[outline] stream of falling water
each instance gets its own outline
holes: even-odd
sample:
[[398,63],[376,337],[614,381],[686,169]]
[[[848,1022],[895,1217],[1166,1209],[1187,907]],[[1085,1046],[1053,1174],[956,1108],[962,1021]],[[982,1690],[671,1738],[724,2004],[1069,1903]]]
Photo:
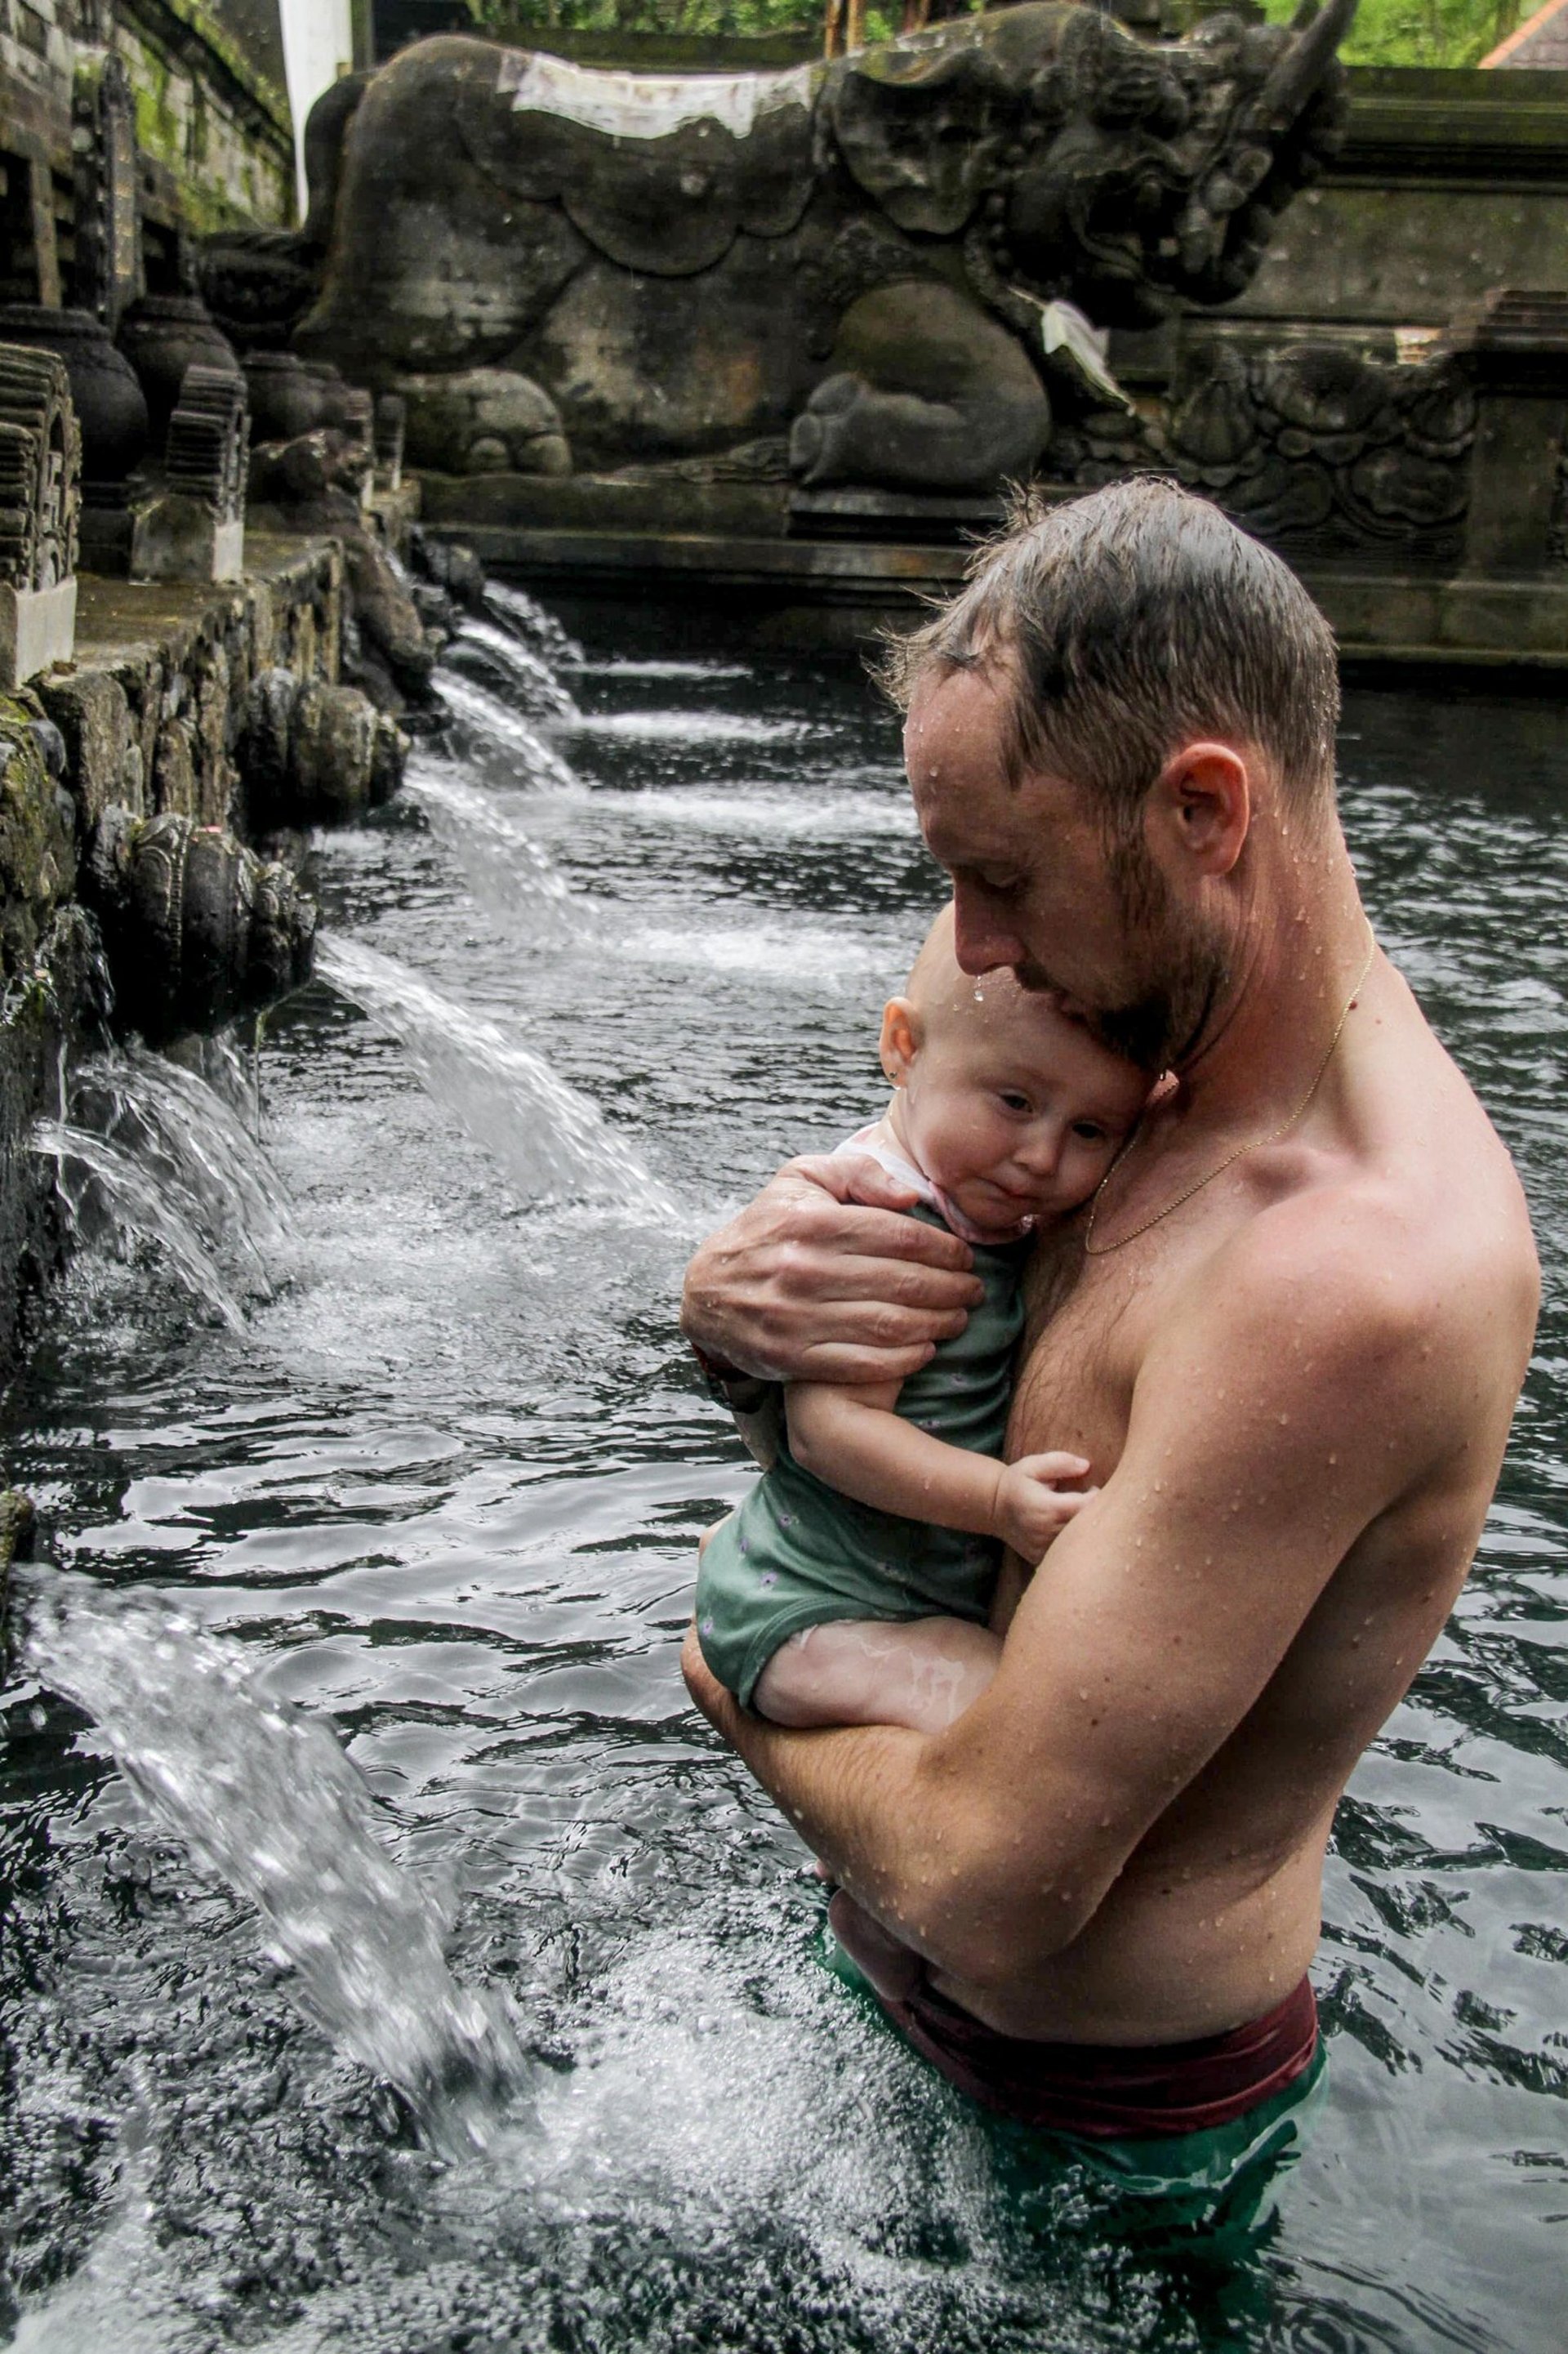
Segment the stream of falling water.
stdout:
[[748,1473],[677,1341],[673,1307],[691,1240],[789,1151],[825,1145],[876,1106],[875,1016],[937,899],[896,764],[896,729],[853,669],[693,642],[689,620],[590,615],[582,646],[522,590],[493,586],[440,684],[450,716],[387,811],[315,846],[323,944],[319,981],[271,1017],[260,1067],[211,1047],[188,1067],[132,1049],[85,1065],[36,1145],[55,1161],[83,1246],[59,1310],[3,1414],[8,1471],[44,1503],[61,1567],[19,1578],[26,1649],[1,1699],[0,2331],[29,2354],[1557,2354],[1568,2142],[1562,2125],[1568,1747],[1561,1730],[1568,1567],[1564,855],[1562,749],[1542,709],[1353,699],[1345,740],[1349,831],[1380,931],[1498,1116],[1530,1189],[1549,1272],[1542,1348],[1478,1569],[1429,1669],[1358,1774],[1337,1828],[1317,1978],[1332,2052],[1327,2106],[1271,2233],[1215,2272],[1130,2244],[1070,2165],[1022,2217],[980,2123],[816,1968],[821,1903],[798,1840],[687,1711],[675,1667],[698,1532],[743,1494]]

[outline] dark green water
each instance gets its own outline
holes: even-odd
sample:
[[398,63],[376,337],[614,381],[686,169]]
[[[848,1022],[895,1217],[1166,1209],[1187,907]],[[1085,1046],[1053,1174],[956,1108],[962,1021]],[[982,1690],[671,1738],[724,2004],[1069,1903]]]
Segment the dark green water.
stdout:
[[[234,1331],[198,1314],[157,1253],[80,1261],[53,1330],[4,1412],[5,1469],[46,1505],[64,1563],[104,1580],[176,1592],[198,1622],[243,1644],[263,1691],[330,1713],[384,1804],[384,1835],[410,1866],[456,1877],[459,1974],[511,1989],[526,2037],[547,2059],[538,2126],[458,2168],[423,2154],[397,2100],[299,2020],[247,1909],[145,1827],[123,1783],[65,1707],[14,1691],[2,1764],[0,2190],[5,2330],[53,2354],[220,2349],[821,2354],[1192,2348],[1554,2349],[1562,2346],[1568,2158],[1568,1477],[1567,753],[1549,706],[1353,695],[1343,742],[1347,822],[1376,926],[1520,1158],[1548,1269],[1540,1350],[1478,1569],[1432,1661],[1358,1776],[1339,1823],[1317,1978],[1332,2050],[1327,2099],[1269,2242],[1219,2281],[1139,2256],[1066,2178],[1044,2243],[1020,2238],[973,2121],[805,1959],[815,1904],[797,1843],[688,1714],[675,1668],[697,1531],[744,1490],[746,1469],[676,1341],[672,1304],[690,1242],[787,1152],[836,1138],[876,1106],[875,1013],[939,895],[902,798],[895,728],[854,671],[684,648],[636,617],[600,612],[575,688],[588,724],[555,738],[571,773],[544,773],[492,710],[374,826],[321,843],[319,885],[331,933],[393,961],[376,1022],[320,984],[274,1017],[260,1067],[265,1140],[292,1235],[270,1250],[286,1282]],[[531,1057],[602,1109],[611,1138],[561,1142],[566,1110]],[[591,1167],[593,1199],[541,1209],[531,1196],[567,1167]]]

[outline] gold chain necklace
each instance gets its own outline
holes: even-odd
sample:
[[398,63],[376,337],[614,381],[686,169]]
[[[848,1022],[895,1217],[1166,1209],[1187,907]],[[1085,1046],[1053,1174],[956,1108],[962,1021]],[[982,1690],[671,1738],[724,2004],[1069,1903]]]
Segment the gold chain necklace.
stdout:
[[[1093,1196],[1085,1237],[1085,1257],[1105,1257],[1125,1247],[1184,1204],[1245,1155],[1278,1140],[1298,1122],[1311,1104],[1325,1076],[1351,1013],[1369,977],[1376,951],[1376,942],[1369,923],[1369,948],[1367,957],[1308,1089],[1287,1118],[1268,1133],[1243,1143],[1174,1199],[1117,1241],[1093,1248],[1093,1241],[1101,1199],[1111,1176],[1126,1161],[1126,1151],[1107,1169]],[[1137,1129],[1128,1143],[1136,1141]]]

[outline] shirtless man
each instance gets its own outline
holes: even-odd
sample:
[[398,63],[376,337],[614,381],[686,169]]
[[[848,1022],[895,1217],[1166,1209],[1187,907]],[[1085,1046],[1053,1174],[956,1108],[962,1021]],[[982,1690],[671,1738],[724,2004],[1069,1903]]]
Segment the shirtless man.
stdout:
[[[959,963],[975,975],[1005,964],[1118,1049],[1173,1074],[1088,1210],[1041,1242],[1008,1445],[1014,1455],[1066,1447],[1089,1459],[1096,1494],[1025,1584],[990,1690],[940,1735],[881,1726],[793,1733],[741,1712],[686,1646],[689,1689],[841,1884],[833,1922],[906,2035],[956,2083],[994,2110],[1081,2134],[1181,2134],[1245,2115],[1298,2077],[1313,2055],[1310,1987],[1326,1840],[1351,1768],[1407,1689],[1462,1586],[1493,1490],[1533,1336],[1539,1278],[1523,1197],[1503,1145],[1371,933],[1334,808],[1335,653],[1327,624],[1288,569],[1198,498],[1139,480],[1020,522],[980,558],[968,589],[903,649],[907,771],[924,838],[954,883]],[[958,1239],[886,1211],[906,1198],[863,1164],[803,1160],[790,1165],[692,1262],[683,1329],[725,1375],[884,1381],[909,1374],[972,1298]]]

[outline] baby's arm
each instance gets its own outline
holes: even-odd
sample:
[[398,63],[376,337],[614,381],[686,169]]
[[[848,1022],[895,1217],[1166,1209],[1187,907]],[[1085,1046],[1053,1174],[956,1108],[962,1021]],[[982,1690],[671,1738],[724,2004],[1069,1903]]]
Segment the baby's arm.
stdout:
[[1057,1452],[1033,1456],[1009,1465],[937,1438],[895,1414],[900,1384],[838,1385],[796,1383],[785,1391],[790,1448],[798,1463],[835,1490],[872,1507],[920,1522],[1001,1539],[1030,1564],[1037,1564],[1060,1529],[1081,1509],[1092,1491],[1062,1490],[1055,1483],[1081,1478],[1089,1467],[1085,1458]]

